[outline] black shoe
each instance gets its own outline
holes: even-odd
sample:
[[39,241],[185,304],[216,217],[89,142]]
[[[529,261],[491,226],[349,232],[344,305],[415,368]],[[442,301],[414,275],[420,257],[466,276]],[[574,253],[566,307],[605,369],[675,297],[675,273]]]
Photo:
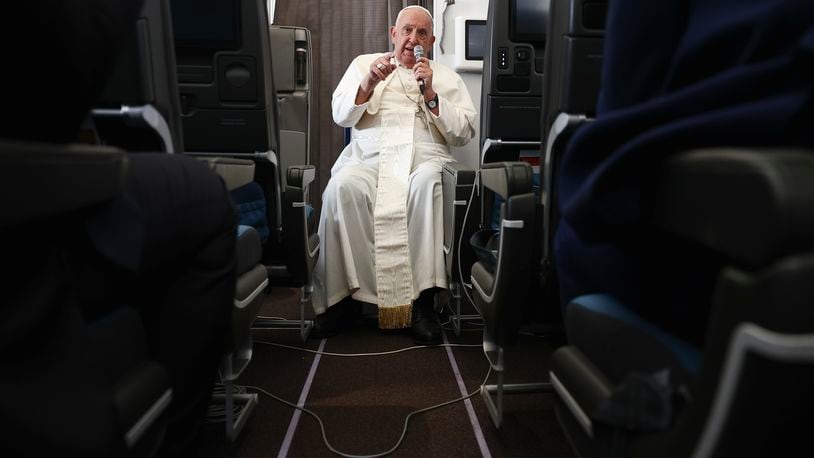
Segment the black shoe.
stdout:
[[326,338],[334,336],[342,329],[350,327],[355,319],[361,314],[361,303],[348,297],[329,308],[323,313],[316,316],[313,327],[309,335],[310,337],[319,338]]
[[442,341],[442,330],[439,318],[433,307],[433,294],[422,294],[413,304],[411,321],[412,335],[414,342],[419,345],[439,345]]
[[313,326],[308,336],[309,337],[318,339],[331,337],[335,335],[339,332],[339,318],[337,313],[331,313],[331,310],[335,307],[331,307],[325,312],[316,316],[314,320]]

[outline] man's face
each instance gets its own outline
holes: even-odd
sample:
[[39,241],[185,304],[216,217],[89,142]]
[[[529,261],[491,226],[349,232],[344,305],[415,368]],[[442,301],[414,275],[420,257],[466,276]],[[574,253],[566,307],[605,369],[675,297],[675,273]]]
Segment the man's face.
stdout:
[[418,9],[408,9],[402,13],[395,26],[390,28],[390,36],[395,49],[395,56],[399,62],[407,68],[411,69],[415,63],[414,53],[413,49],[416,45],[420,45],[424,48],[426,57],[434,42],[435,38],[432,32],[432,23],[426,13]]

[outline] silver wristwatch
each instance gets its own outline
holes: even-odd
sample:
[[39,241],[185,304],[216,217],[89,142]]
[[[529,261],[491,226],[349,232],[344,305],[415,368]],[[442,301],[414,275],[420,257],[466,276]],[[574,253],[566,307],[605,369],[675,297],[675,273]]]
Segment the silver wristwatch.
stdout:
[[434,98],[426,102],[427,107],[431,110],[436,108],[438,105],[438,94],[436,94]]

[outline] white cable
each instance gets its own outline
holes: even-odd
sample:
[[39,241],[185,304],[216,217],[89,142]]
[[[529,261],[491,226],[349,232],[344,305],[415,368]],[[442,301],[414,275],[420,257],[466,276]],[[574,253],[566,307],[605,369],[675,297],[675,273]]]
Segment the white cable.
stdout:
[[323,421],[317,414],[310,410],[285,400],[259,387],[246,385],[245,388],[255,390],[268,396],[277,401],[299,410],[315,418],[319,424],[323,440],[328,449],[338,455],[348,458],[376,458],[385,456],[391,454],[402,444],[407,432],[410,419],[415,415],[437,409],[448,405],[466,400],[480,393],[483,385],[487,382],[492,370],[490,366],[482,384],[474,391],[464,396],[455,399],[431,406],[410,412],[405,418],[402,433],[396,444],[387,451],[368,455],[354,455],[341,452],[332,446],[328,440]]
[[[226,421],[226,408],[225,403],[215,402],[211,402],[208,407],[207,417],[205,420],[206,423],[222,423]],[[213,389],[213,394],[219,394],[226,395],[225,386],[222,381],[217,383]],[[246,392],[245,387],[232,384],[232,394],[242,394]],[[238,416],[243,407],[238,404],[234,404],[232,411],[234,416]]]
[[322,352],[299,347],[292,346],[271,342],[254,340],[254,343],[268,345],[316,354],[328,356],[347,357],[355,357],[378,356],[390,355],[417,349],[444,347],[461,347],[465,348],[472,347],[483,348],[480,344],[475,345],[465,344],[442,344],[430,346],[414,346],[391,351],[364,353],[344,353]]

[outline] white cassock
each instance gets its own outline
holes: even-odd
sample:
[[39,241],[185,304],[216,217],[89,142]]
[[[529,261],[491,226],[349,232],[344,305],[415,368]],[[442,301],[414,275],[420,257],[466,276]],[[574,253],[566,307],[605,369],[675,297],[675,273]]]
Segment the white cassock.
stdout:
[[357,57],[348,68],[333,94],[332,107],[334,122],[343,127],[352,127],[351,140],[331,169],[332,176],[323,194],[323,202],[318,231],[322,243],[314,275],[313,307],[316,313],[321,313],[347,296],[379,306],[379,327],[397,328],[410,326],[411,303],[423,290],[433,287],[447,287],[443,253],[443,228],[441,174],[443,164],[452,161],[447,145],[462,146],[473,137],[476,112],[461,77],[444,65],[432,61],[433,88],[439,97],[439,116],[433,115],[425,105],[412,71],[400,66],[376,87],[367,103],[355,105],[357,91],[372,62],[383,54],[370,54]]

